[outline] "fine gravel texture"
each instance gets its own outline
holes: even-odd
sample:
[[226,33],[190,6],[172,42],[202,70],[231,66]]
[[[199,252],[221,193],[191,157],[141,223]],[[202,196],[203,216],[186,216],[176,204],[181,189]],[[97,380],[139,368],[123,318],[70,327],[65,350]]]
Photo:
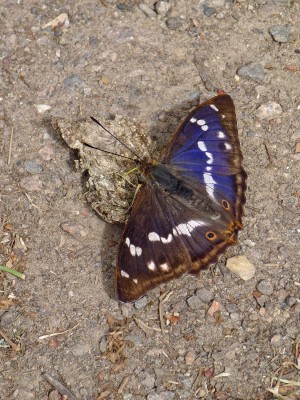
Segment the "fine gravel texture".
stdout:
[[[0,167],[0,264],[22,271],[27,279],[21,280],[7,273],[0,273],[0,398],[23,400],[69,399],[86,400],[117,399],[131,400],[208,399],[277,399],[294,400],[299,398],[299,359],[300,153],[300,5],[298,0],[172,0],[168,1],[140,0],[22,1],[1,2]],[[86,184],[89,177],[77,168],[78,153],[68,147],[53,125],[53,120],[64,119],[75,123],[92,115],[103,123],[120,116],[137,124],[149,135],[149,142],[162,149],[179,122],[196,105],[215,95],[218,89],[228,93],[235,102],[244,166],[248,174],[244,226],[237,245],[229,249],[214,266],[196,276],[187,276],[155,288],[134,304],[120,304],[115,295],[115,260],[123,226],[104,222],[93,210],[88,200]]]

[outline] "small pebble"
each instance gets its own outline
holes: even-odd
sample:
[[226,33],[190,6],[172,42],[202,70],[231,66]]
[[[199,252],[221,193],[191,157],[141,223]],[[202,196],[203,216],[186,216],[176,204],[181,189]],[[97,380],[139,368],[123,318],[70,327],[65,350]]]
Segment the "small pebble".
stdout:
[[147,297],[145,296],[140,299],[134,302],[134,306],[136,309],[140,309],[145,307],[146,306],[148,301],[147,302]]
[[258,119],[264,119],[273,118],[282,114],[283,111],[281,106],[280,104],[273,101],[269,101],[268,103],[264,104],[261,105],[256,111],[256,115]]
[[51,109],[51,106],[43,104],[36,104],[38,105],[34,105],[39,113],[43,113]]
[[247,281],[251,279],[255,274],[255,266],[248,260],[246,256],[242,255],[238,256],[235,256],[228,259],[227,258],[226,266],[233,274],[245,281]]
[[77,75],[73,75],[69,77],[65,79],[64,79],[63,83],[65,87],[67,90],[72,89],[77,86],[81,86],[83,84],[83,80],[78,76]]
[[169,11],[171,7],[171,4],[169,2],[165,1],[157,1],[155,4],[155,9],[157,13],[163,17],[165,17]]
[[41,191],[43,184],[39,177],[37,175],[33,176],[24,178],[20,181],[20,186],[25,190],[29,192],[37,191]]
[[214,317],[214,314],[217,313],[221,311],[221,305],[218,301],[214,300],[208,310],[207,313],[209,316]]
[[144,387],[148,390],[150,390],[154,388],[155,386],[155,378],[148,373],[149,372],[144,371],[143,376],[144,374],[144,378],[141,382]]
[[171,391],[166,391],[159,393],[159,394],[155,392],[151,393],[150,392],[147,396],[147,400],[171,400],[175,398],[175,393]]
[[196,296],[200,298],[204,303],[210,303],[214,298],[214,292],[215,291],[204,288],[200,288],[196,290]]
[[264,77],[264,70],[261,64],[253,64],[253,63],[241,67],[237,70],[237,74],[240,76],[248,78],[259,83],[263,81]]
[[53,159],[55,153],[53,147],[46,145],[45,145],[38,152],[40,157],[45,161],[51,161],[49,160]]
[[279,334],[274,335],[271,339],[271,343],[273,345],[271,346],[278,347],[282,346],[283,342],[283,339],[281,335]]
[[66,232],[74,237],[80,239],[78,238],[86,237],[87,234],[86,233],[82,225],[74,221],[69,221],[61,224],[61,228]]
[[26,171],[32,174],[37,174],[42,172],[43,171],[43,167],[39,164],[36,162],[32,160],[26,160],[24,163],[24,167]]
[[48,399],[51,400],[60,400],[61,398],[61,397],[60,393],[56,390],[52,390],[49,395]]
[[266,307],[264,306],[269,303],[270,299],[269,300],[269,296],[262,294],[261,296],[257,297],[256,298],[257,303],[262,307]]
[[203,8],[203,12],[205,16],[209,17],[216,14],[217,12],[217,10],[213,7],[209,7],[211,6],[204,5]]
[[185,361],[186,365],[190,366],[191,365],[193,364],[196,358],[196,355],[194,351],[188,351],[185,356]]
[[187,299],[188,306],[193,310],[196,310],[202,307],[203,305],[203,303],[199,297],[195,295],[192,296]]
[[271,295],[273,292],[273,286],[269,281],[265,280],[261,280],[257,285],[256,287],[259,292],[265,295]]
[[274,40],[275,41],[281,43],[285,43],[291,40],[292,38],[292,33],[290,28],[288,27],[277,25],[279,26],[274,26],[269,29],[269,32],[272,36]]
[[181,18],[175,17],[169,17],[166,22],[167,25],[170,30],[177,30],[181,28],[183,24],[183,20]]
[[150,18],[156,18],[156,14],[154,10],[152,9],[147,5],[143,3],[139,4],[139,7],[145,14],[146,15]]
[[224,7],[225,5],[226,0],[210,0],[210,2],[209,2],[211,6],[216,7]]

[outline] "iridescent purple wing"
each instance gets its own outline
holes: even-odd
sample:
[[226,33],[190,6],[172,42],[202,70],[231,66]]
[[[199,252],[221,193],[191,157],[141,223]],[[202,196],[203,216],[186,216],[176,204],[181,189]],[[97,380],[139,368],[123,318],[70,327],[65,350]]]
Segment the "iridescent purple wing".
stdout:
[[246,174],[242,166],[242,155],[238,135],[234,103],[229,95],[219,95],[198,106],[184,120],[177,130],[162,160],[164,164],[169,165],[171,170],[191,185],[193,189],[206,194],[215,208],[224,218],[228,218],[241,226],[242,209],[245,202]]

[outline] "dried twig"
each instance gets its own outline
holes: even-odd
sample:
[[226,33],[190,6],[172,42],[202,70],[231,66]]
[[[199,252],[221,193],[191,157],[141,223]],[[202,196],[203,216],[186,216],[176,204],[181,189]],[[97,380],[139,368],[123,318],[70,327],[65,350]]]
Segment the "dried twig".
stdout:
[[77,400],[77,399],[73,393],[62,383],[55,378],[53,376],[46,372],[44,372],[41,374],[44,379],[52,386],[62,395],[66,395],[68,399],[69,400]]
[[9,145],[8,161],[7,162],[9,166],[11,162],[11,160],[12,147],[13,137],[13,133],[14,129],[12,126],[11,131]]
[[118,389],[118,394],[121,394],[122,393],[124,389],[127,384],[130,377],[130,375],[129,375],[125,377],[121,383]]
[[[173,292],[170,290],[171,291],[164,292],[159,298],[159,313],[160,325],[161,333],[163,334],[165,330],[164,329],[164,321],[163,317],[162,306],[163,302],[167,300]],[[168,332],[167,330],[166,332]]]
[[[139,327],[146,333],[150,331],[162,332],[161,331],[161,329],[155,327],[151,327],[146,324],[142,321],[136,317],[134,317],[134,320]],[[168,331],[164,331],[164,333],[168,333]]]
[[79,323],[74,326],[73,327],[61,332],[58,332],[46,335],[41,336],[37,339],[41,340],[56,336],[58,336],[69,332],[73,330],[79,326],[80,325]]
[[195,390],[197,387],[199,383],[201,377],[203,373],[203,367],[200,367],[198,371],[197,375],[192,385],[191,390],[191,391],[195,391]]

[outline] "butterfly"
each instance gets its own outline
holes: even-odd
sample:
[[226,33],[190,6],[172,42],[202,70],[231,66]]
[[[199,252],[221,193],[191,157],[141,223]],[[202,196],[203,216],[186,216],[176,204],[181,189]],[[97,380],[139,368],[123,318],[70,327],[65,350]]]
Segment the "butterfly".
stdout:
[[223,94],[212,98],[193,109],[176,130],[160,161],[142,161],[139,166],[143,177],[143,184],[136,197],[120,243],[117,259],[116,274],[117,295],[121,302],[131,302],[137,300],[149,290],[160,284],[189,273],[195,274],[217,261],[219,255],[237,242],[237,233],[242,227],[243,206],[245,202],[246,180],[247,175],[242,166],[242,155],[238,135],[234,103],[229,95]]

